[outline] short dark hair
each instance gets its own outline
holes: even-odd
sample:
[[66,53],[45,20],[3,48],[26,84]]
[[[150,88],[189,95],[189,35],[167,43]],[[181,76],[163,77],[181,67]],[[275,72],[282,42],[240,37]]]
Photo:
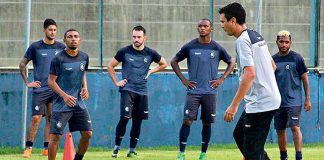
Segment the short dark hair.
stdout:
[[144,27],[140,25],[136,26],[132,29],[132,31],[136,30],[134,31],[143,31],[144,35],[146,34],[146,31]]
[[48,18],[46,19],[45,20],[43,24],[43,28],[45,29],[49,27],[50,25],[54,25],[57,26],[56,22],[54,22],[56,21],[50,18]]
[[228,22],[231,18],[235,17],[238,24],[243,25],[241,24],[245,24],[246,17],[246,13],[245,10],[240,3],[234,2],[235,3],[228,4],[228,5],[224,7],[219,9],[219,14],[224,14],[226,19],[227,19]]
[[80,32],[75,29],[71,28],[71,29],[66,30],[64,34],[64,40],[66,37],[68,32],[75,31],[79,33]]
[[208,21],[209,22],[211,27],[213,27],[213,24],[211,20],[207,18],[202,18],[204,19],[200,19],[200,21]]

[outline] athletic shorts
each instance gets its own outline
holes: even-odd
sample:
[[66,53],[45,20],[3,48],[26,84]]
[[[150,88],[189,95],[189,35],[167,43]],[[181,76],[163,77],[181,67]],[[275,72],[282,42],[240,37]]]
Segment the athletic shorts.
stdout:
[[122,117],[131,118],[144,119],[148,119],[148,96],[139,94],[130,91],[122,90],[124,91],[120,91],[121,95],[120,104],[120,116]]
[[280,107],[276,113],[274,117],[274,126],[276,130],[282,130],[288,127],[298,126],[298,128],[300,124],[301,106],[296,106],[294,107]]
[[64,129],[67,123],[69,124],[69,128],[70,132],[79,131],[92,131],[92,128],[90,116],[88,111],[85,107],[85,109],[72,111],[62,112],[52,112],[52,114],[50,122],[50,133],[53,134],[60,134],[62,135],[64,131]]
[[211,123],[213,123],[215,122],[216,112],[216,94],[187,94],[186,99],[184,110],[184,120],[197,120],[198,111],[200,104],[201,106],[201,120]]
[[45,91],[43,92],[33,92],[32,99],[32,103],[31,107],[32,111],[32,116],[36,115],[40,115],[44,116],[46,115],[47,105],[53,101],[53,92],[51,91]]

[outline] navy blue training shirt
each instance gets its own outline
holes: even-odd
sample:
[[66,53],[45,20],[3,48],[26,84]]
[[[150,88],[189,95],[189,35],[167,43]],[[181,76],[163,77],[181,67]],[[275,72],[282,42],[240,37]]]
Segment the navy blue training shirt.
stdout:
[[293,51],[289,51],[288,55],[284,56],[280,56],[277,52],[274,56],[273,54],[273,59],[276,64],[277,68],[275,72],[276,79],[281,96],[282,101],[281,102],[281,107],[288,107],[301,106],[302,104],[302,95],[301,91],[302,87],[301,76],[308,71],[308,70],[304,62],[304,60],[302,56],[297,53]]
[[64,102],[63,98],[58,95],[59,94],[54,94],[52,112],[61,112],[77,110],[84,109],[86,106],[80,95],[84,73],[84,71],[87,71],[88,69],[89,58],[87,54],[79,50],[76,57],[72,57],[67,54],[65,50],[63,50],[52,60],[50,70],[50,74],[58,76],[56,81],[60,88],[66,93],[77,98],[77,105],[74,107],[70,107]]
[[120,87],[120,90],[126,90],[140,94],[145,95],[147,95],[147,81],[145,78],[148,72],[150,66],[152,62],[156,62],[156,63],[160,62],[161,58],[161,56],[154,50],[147,47],[145,47],[142,51],[138,51],[134,49],[132,45],[130,45],[120,49],[116,54],[114,58],[119,62],[122,62],[122,78],[127,80],[127,82],[125,86],[124,87]]
[[191,89],[187,90],[188,93],[195,94],[217,94],[217,88],[211,88],[209,81],[213,80],[217,78],[219,62],[222,60],[229,65],[231,61],[231,57],[221,45],[216,42],[212,40],[209,44],[203,44],[199,43],[198,38],[196,38],[183,46],[180,51],[176,55],[179,62],[187,58],[188,72],[189,76],[189,80],[197,82],[197,85],[195,89]]
[[47,83],[48,75],[49,73],[51,60],[55,57],[56,54],[60,52],[65,48],[65,44],[58,42],[53,43],[55,44],[50,44],[50,45],[43,42],[43,40],[39,40],[39,41],[32,43],[29,47],[25,53],[24,57],[29,60],[32,60],[33,64],[34,72],[33,70],[34,81],[40,81],[41,83],[41,87],[39,88],[33,88],[33,92],[41,92],[45,91],[50,90]]

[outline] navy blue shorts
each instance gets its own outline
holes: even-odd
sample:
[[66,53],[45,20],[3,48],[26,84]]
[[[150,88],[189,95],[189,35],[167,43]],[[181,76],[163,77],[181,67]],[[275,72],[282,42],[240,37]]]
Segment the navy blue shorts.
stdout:
[[289,127],[298,126],[298,128],[300,124],[301,106],[296,106],[294,107],[280,107],[277,111],[274,117],[274,126],[276,130],[282,130]]
[[201,120],[211,123],[213,123],[215,122],[216,112],[216,94],[187,94],[186,99],[186,103],[184,109],[184,120],[188,119],[191,120],[197,120],[198,111],[200,104],[201,106]]
[[36,115],[40,115],[45,116],[47,111],[47,105],[53,101],[53,93],[50,89],[50,91],[40,92],[33,92],[32,99],[32,103],[31,107],[32,111],[32,116]]
[[81,110],[70,111],[64,112],[52,112],[52,114],[50,122],[50,134],[60,134],[62,135],[64,131],[64,129],[67,123],[69,124],[69,128],[70,132],[79,131],[92,131],[92,128],[91,121],[89,113],[87,109],[83,109]]
[[124,91],[120,91],[121,95],[120,104],[120,116],[122,117],[131,118],[144,119],[148,119],[148,96],[139,94],[130,91],[122,90]]

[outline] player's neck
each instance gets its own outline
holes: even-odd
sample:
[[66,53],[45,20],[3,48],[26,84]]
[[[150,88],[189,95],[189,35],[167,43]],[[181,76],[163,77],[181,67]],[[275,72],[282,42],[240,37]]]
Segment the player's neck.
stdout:
[[247,29],[247,27],[244,23],[243,25],[236,24],[235,28],[236,27],[234,34],[233,33],[234,37],[238,38],[239,36],[240,38],[240,36],[242,33],[243,32]]
[[78,52],[78,49],[72,50],[68,48],[65,49],[65,50],[68,55],[72,57],[73,57],[77,56]]
[[211,41],[211,37],[209,36],[202,36],[204,37],[200,36],[199,37],[198,39],[199,43],[204,44],[209,44]]
[[145,47],[144,44],[138,47],[136,47],[133,43],[132,47],[136,50],[138,51],[142,51],[144,48]]
[[50,45],[55,43],[55,39],[51,39],[51,40],[47,38],[44,38],[43,41],[44,43]]
[[290,50],[286,51],[288,52],[283,52],[279,51],[278,54],[279,52],[279,56],[287,56],[290,52]]

